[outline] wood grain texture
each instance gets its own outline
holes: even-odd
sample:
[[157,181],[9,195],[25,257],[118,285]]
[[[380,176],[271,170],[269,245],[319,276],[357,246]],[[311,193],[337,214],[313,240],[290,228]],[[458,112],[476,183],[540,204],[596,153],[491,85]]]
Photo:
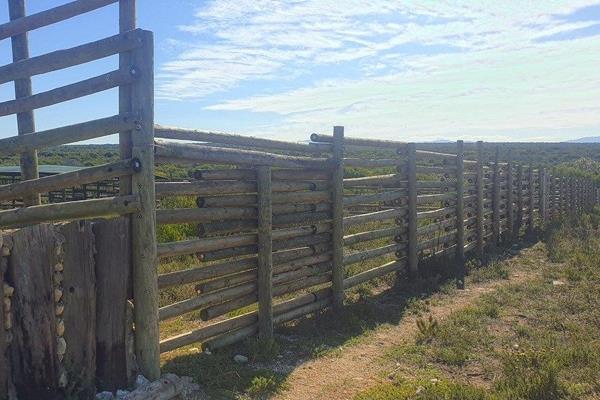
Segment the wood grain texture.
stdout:
[[272,207],[271,168],[267,166],[258,166],[256,169],[257,177],[258,199],[258,306],[258,315],[259,337],[262,339],[270,339],[273,335],[273,301],[272,288],[273,284],[272,237]]

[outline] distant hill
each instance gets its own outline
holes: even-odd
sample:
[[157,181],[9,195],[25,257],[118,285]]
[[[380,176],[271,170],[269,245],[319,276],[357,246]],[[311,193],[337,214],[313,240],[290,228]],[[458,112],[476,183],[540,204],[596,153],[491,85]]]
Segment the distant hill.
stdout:
[[572,140],[567,141],[567,143],[600,143],[600,136],[591,136],[589,137],[584,137]]

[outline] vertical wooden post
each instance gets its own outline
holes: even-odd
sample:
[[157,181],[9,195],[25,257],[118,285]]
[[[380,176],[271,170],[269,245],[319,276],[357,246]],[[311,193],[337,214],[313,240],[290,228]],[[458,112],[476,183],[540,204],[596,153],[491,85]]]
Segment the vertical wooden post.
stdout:
[[409,143],[407,147],[407,170],[408,174],[407,179],[407,193],[408,197],[407,199],[408,213],[407,217],[408,229],[408,271],[411,278],[416,278],[418,275],[417,239],[417,203],[416,172],[416,143]]
[[132,176],[132,192],[138,196],[141,204],[141,211],[132,215],[132,251],[136,358],[142,374],[150,380],[157,380],[160,375],[158,309],[157,261],[154,165],[154,132],[153,41],[152,32],[144,31],[141,35],[142,45],[133,53],[131,71],[139,77],[132,86],[132,108],[141,117],[132,136],[132,155],[141,162],[141,170]]
[[528,189],[529,199],[529,204],[528,225],[528,229],[530,233],[534,231],[534,213],[535,201],[534,178],[533,165],[530,163],[528,173],[528,183],[529,191]]
[[[38,163],[37,150],[28,150],[20,154],[20,163],[22,180],[27,180],[39,178],[38,169]],[[28,32],[11,37],[13,58],[13,62],[15,62],[29,58]],[[35,132],[34,112],[32,110],[23,112],[17,114],[17,121],[18,135],[30,134]],[[32,96],[32,90],[31,77],[14,80],[15,99]],[[9,17],[11,21],[26,16],[25,4],[25,0],[8,0],[9,12]],[[24,205],[28,206],[41,204],[41,199],[39,194],[24,196]]]
[[510,153],[508,157],[507,170],[507,225],[509,240],[512,241],[514,236],[514,198],[513,193],[514,189],[513,186],[514,181],[513,172],[513,167],[512,163],[510,159]]
[[492,241],[495,247],[498,245],[500,238],[500,179],[499,156],[499,147],[500,146],[496,145],[495,151],[493,171],[493,179],[492,220]]
[[344,164],[343,162],[344,150],[344,126],[335,126],[333,134],[333,144],[332,148],[333,152],[332,197],[332,208],[333,218],[332,237],[333,261],[332,280],[333,306],[338,309],[342,307],[344,300],[344,289],[343,284],[345,273],[343,262],[343,187]]
[[570,203],[569,214],[572,216],[576,214],[576,199],[574,187],[575,178],[573,177],[569,177],[568,179],[568,183],[569,203]]
[[476,242],[477,255],[480,260],[483,260],[484,254],[484,219],[483,221],[484,213],[484,199],[483,190],[484,186],[483,179],[483,166],[484,162],[483,157],[483,141],[477,141],[477,159],[476,182],[476,193],[477,197],[476,208],[476,236],[477,244]]
[[462,140],[457,140],[456,173],[456,190],[457,194],[456,203],[456,219],[457,237],[456,260],[458,264],[458,272],[457,287],[460,289],[464,289],[465,266],[464,259],[464,144]]
[[540,167],[538,168],[539,174],[539,206],[540,226],[546,226],[547,214],[548,214],[547,209],[547,173],[545,168]]
[[256,167],[257,177],[258,219],[258,306],[259,334],[259,339],[269,339],[273,337],[272,282],[272,191],[271,170],[271,166],[260,166]]
[[[119,32],[122,33],[136,29],[136,0],[119,0]],[[132,112],[132,87],[128,85],[119,86],[119,113]],[[132,131],[119,132],[119,147],[121,159],[127,159],[131,158],[132,150]],[[131,194],[131,176],[123,176],[119,178],[119,192],[122,194]],[[131,64],[132,56],[131,52],[119,53],[119,67],[126,70]]]
[[523,220],[523,182],[522,184],[523,178],[523,167],[520,163],[517,168],[517,218],[515,230],[516,235],[515,238],[517,239],[520,237]]

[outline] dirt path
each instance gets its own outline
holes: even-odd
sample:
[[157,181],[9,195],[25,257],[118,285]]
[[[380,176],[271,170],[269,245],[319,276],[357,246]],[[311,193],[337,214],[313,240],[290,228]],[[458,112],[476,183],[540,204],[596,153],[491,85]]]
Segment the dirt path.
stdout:
[[[397,325],[380,329],[364,341],[346,348],[339,354],[323,357],[308,361],[295,369],[287,379],[286,389],[273,398],[282,400],[287,399],[293,400],[306,399],[316,400],[320,399],[335,400],[350,399],[358,393],[385,379],[381,374],[382,368],[381,359],[391,347],[400,345],[414,339],[416,331],[416,316],[407,316]],[[485,293],[495,290],[499,287],[526,281],[533,278],[536,273],[518,263],[522,257],[533,258],[543,262],[539,244],[528,249],[510,261],[510,279],[477,284],[470,284],[467,289],[447,297],[442,304],[430,307],[429,314],[442,321],[454,311],[464,308]]]

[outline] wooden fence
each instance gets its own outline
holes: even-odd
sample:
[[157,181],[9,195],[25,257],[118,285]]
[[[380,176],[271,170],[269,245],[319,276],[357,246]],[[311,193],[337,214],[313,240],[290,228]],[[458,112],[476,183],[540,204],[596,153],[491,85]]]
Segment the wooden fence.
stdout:
[[[15,100],[0,102],[0,117],[16,115],[18,135],[0,140],[0,153],[5,154],[20,154],[22,181],[0,187],[0,198],[4,200],[22,199],[25,207],[0,211],[0,228],[5,229],[46,222],[124,215],[131,224],[130,234],[124,240],[131,242],[132,277],[135,308],[136,360],[143,374],[150,379],[157,379],[160,373],[159,362],[155,216],[153,129],[153,36],[151,32],[135,28],[135,0],[77,0],[31,15],[26,15],[24,0],[8,0],[10,21],[0,25],[0,40],[11,39],[13,62],[0,67],[0,84],[14,82]],[[95,41],[29,58],[28,32],[113,4],[118,2],[119,16],[119,34]],[[37,150],[102,137],[119,133],[121,161],[41,178],[38,174]],[[110,89],[119,90],[118,114],[43,131],[35,130],[34,110],[87,96]],[[31,77],[111,57],[118,57],[118,68],[103,74],[39,93],[32,93]],[[121,181],[119,195],[103,198],[41,205],[40,194],[96,182],[117,178]],[[6,393],[3,386],[0,394]]]
[[[299,144],[171,128],[156,127],[155,134],[158,138],[205,142],[195,144],[160,140],[156,144],[156,162],[202,166],[194,170],[194,179],[183,182],[158,182],[156,188],[157,199],[193,195],[195,208],[157,209],[157,224],[198,224],[198,238],[158,244],[158,255],[163,262],[183,257],[188,267],[158,275],[159,288],[165,290],[177,286],[194,286],[194,295],[162,306],[159,310],[160,321],[167,321],[192,312],[206,322],[195,329],[161,340],[161,353],[200,341],[204,348],[214,349],[253,336],[271,338],[274,326],[329,307],[342,307],[345,291],[375,278],[396,272],[401,280],[419,276],[423,264],[431,260],[453,260],[459,287],[464,285],[466,257],[486,258],[486,252],[503,242],[516,241],[553,218],[590,209],[597,200],[595,187],[590,180],[552,176],[544,169],[499,160],[498,151],[492,160],[483,159],[483,142],[475,144],[475,160],[464,159],[464,143],[458,140],[455,155],[421,150],[413,143],[351,138],[344,138],[344,127],[335,127],[332,136],[312,134],[310,144]],[[377,154],[376,158],[365,158],[364,154]]]

